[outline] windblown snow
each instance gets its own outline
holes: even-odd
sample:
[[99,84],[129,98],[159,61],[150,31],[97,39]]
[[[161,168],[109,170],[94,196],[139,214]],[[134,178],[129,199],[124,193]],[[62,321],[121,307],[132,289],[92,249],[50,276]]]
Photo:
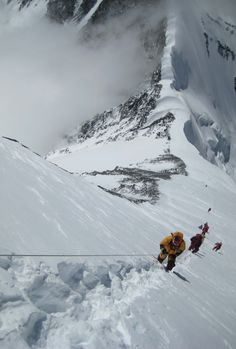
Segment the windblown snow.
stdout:
[[[207,14],[197,14],[186,7],[184,12],[170,12],[166,20],[155,28],[160,38],[155,47],[161,56],[151,77],[144,82],[138,92],[122,103],[79,126],[64,140],[63,145],[43,158],[12,138],[0,137],[0,181],[1,185],[0,218],[0,347],[4,349],[135,349],[164,349],[235,348],[236,298],[235,223],[236,191],[234,168],[235,94],[233,80],[235,73],[235,25]],[[182,231],[188,248],[192,236],[199,232],[199,225],[207,222],[210,228],[198,255],[187,250],[177,258],[175,270],[168,273],[152,258],[159,253],[159,242],[173,231]],[[17,2],[15,20],[33,19],[33,13],[44,16],[47,1],[29,1],[18,14],[19,2]],[[79,25],[86,27],[92,15],[100,8],[104,1],[88,3],[90,10]],[[14,2],[2,1],[0,9],[12,9]],[[224,242],[219,252],[212,251],[214,244],[220,241]],[[83,1],[76,3],[79,9]]]

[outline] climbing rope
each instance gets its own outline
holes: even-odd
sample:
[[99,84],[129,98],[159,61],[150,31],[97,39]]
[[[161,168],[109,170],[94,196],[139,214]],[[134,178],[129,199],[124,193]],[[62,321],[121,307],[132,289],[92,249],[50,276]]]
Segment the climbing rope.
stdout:
[[149,257],[154,255],[157,253],[147,254],[17,254],[11,253],[13,254],[0,254],[0,257]]

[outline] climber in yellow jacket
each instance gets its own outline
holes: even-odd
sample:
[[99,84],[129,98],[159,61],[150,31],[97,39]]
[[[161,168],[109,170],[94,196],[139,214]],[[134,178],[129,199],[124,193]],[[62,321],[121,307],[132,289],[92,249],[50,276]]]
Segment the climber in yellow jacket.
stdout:
[[178,256],[184,251],[186,247],[185,242],[183,238],[183,233],[179,232],[175,232],[168,236],[163,239],[160,243],[160,249],[161,249],[160,253],[157,258],[157,260],[161,263],[165,260],[168,255],[168,262],[166,267],[166,271],[169,271],[173,269],[175,265],[175,261],[177,256]]

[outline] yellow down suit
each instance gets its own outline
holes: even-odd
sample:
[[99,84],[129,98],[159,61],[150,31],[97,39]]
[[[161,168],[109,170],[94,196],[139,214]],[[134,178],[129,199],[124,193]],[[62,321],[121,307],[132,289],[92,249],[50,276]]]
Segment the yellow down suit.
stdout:
[[[158,257],[158,261],[161,263],[165,260],[168,255],[168,259],[167,270],[171,270],[175,265],[175,261],[176,257],[182,253],[185,249],[186,247],[185,242],[183,239],[183,233],[179,232],[175,232],[168,236],[163,239],[160,243],[160,249],[161,249],[160,253]],[[175,244],[175,242],[178,238],[178,244]]]

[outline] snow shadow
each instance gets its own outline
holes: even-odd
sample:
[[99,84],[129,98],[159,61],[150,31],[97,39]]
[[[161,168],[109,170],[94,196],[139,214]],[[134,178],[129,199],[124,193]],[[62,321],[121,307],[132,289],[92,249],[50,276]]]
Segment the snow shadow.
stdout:
[[178,272],[174,271],[172,272],[182,280],[189,283],[191,282],[181,274]]
[[231,146],[229,141],[223,131],[216,122],[213,121],[208,114],[204,113],[200,114],[193,113],[191,116],[191,120],[187,121],[184,125],[184,132],[187,139],[190,143],[196,147],[201,155],[206,159],[212,163],[216,164],[218,160],[216,159],[220,159],[223,164],[227,164],[230,159],[231,150]]
[[190,67],[186,60],[184,58],[182,54],[173,49],[171,58],[174,75],[174,80],[172,84],[172,87],[176,89],[177,91],[184,90],[188,88],[189,80],[189,76],[191,72]]

